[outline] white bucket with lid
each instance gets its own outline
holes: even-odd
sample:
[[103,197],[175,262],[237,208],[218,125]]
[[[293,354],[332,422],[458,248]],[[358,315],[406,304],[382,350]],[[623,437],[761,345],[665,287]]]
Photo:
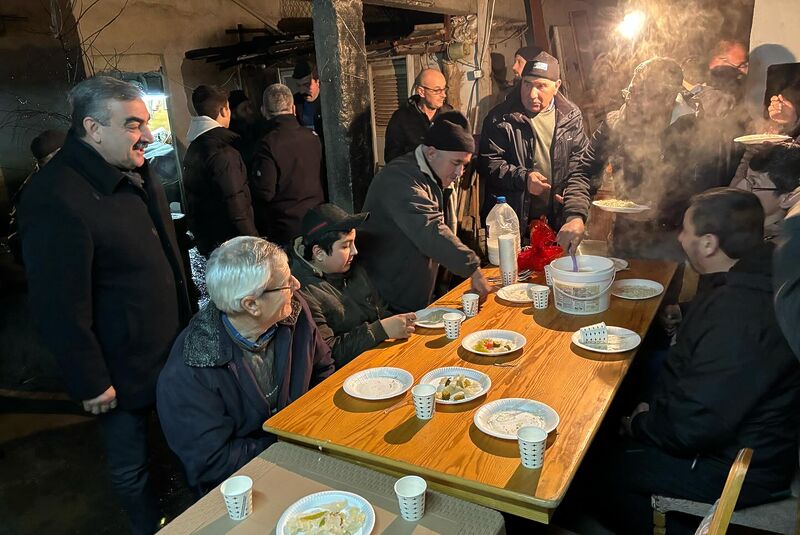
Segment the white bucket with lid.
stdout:
[[572,258],[568,256],[557,259],[551,262],[550,266],[552,277],[555,306],[558,310],[569,314],[580,315],[586,315],[600,313],[608,309],[610,301],[610,289],[616,274],[613,261],[604,257],[587,255],[576,256],[579,271],[573,271]]

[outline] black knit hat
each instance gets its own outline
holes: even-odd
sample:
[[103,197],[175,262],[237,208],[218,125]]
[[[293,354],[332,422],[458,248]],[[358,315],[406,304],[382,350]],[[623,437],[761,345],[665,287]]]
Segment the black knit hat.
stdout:
[[348,232],[353,229],[357,228],[369,217],[369,213],[359,213],[351,215],[336,205],[329,203],[324,203],[308,211],[302,221],[302,237],[307,241],[311,238],[331,231]]
[[440,150],[458,152],[462,152],[475,153],[475,143],[467,118],[459,112],[455,111],[449,111],[438,114],[432,125],[425,134],[422,143]]
[[522,77],[531,76],[537,78],[544,78],[553,81],[558,81],[560,78],[560,67],[557,59],[546,52],[542,51],[531,59],[528,59],[526,64],[522,72]]
[[292,78],[298,80],[310,75],[314,78],[318,77],[316,64],[307,60],[300,60],[295,64],[293,72]]
[[541,48],[537,46],[525,46],[520,48],[515,52],[515,56],[520,56],[527,61],[533,60],[536,56],[542,52]]
[[41,160],[50,154],[61,148],[66,138],[66,132],[62,130],[51,129],[44,131],[32,140],[30,147],[31,152],[36,160]]

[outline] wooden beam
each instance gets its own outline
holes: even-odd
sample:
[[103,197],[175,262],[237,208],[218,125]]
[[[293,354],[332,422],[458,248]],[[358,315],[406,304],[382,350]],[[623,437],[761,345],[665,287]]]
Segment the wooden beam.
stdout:
[[534,42],[535,45],[549,53],[550,49],[548,35],[545,23],[542,7],[542,0],[529,0],[529,13]]

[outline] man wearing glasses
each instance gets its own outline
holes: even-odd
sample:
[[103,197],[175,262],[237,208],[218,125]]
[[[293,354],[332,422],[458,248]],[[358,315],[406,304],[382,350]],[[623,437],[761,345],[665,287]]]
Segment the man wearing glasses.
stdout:
[[423,69],[414,81],[414,93],[407,102],[394,112],[387,126],[385,139],[384,162],[388,164],[392,160],[415,149],[421,143],[424,136],[438,114],[453,109],[446,102],[447,94],[446,79],[440,71],[433,69]]
[[200,311],[175,341],[168,361],[158,379],[157,406],[161,424],[169,445],[183,463],[189,483],[201,496],[263,451],[275,439],[261,430],[263,422],[331,374],[335,368],[330,349],[320,335],[305,301],[297,292],[301,284],[290,273],[287,256],[278,245],[256,237],[237,237],[226,242],[212,253],[207,264],[206,283],[211,302]]

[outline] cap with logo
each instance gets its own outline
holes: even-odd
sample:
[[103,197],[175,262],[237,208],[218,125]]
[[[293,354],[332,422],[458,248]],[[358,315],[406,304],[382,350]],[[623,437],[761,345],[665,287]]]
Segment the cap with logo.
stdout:
[[553,81],[558,81],[560,78],[560,67],[557,59],[543,50],[527,62],[522,72],[522,78],[529,76],[537,78],[544,78]]
[[302,235],[304,239],[313,238],[328,232],[338,231],[339,232],[348,232],[353,229],[357,228],[367,220],[369,213],[359,213],[352,215],[335,205],[330,203],[324,203],[308,211],[304,217],[302,223]]

